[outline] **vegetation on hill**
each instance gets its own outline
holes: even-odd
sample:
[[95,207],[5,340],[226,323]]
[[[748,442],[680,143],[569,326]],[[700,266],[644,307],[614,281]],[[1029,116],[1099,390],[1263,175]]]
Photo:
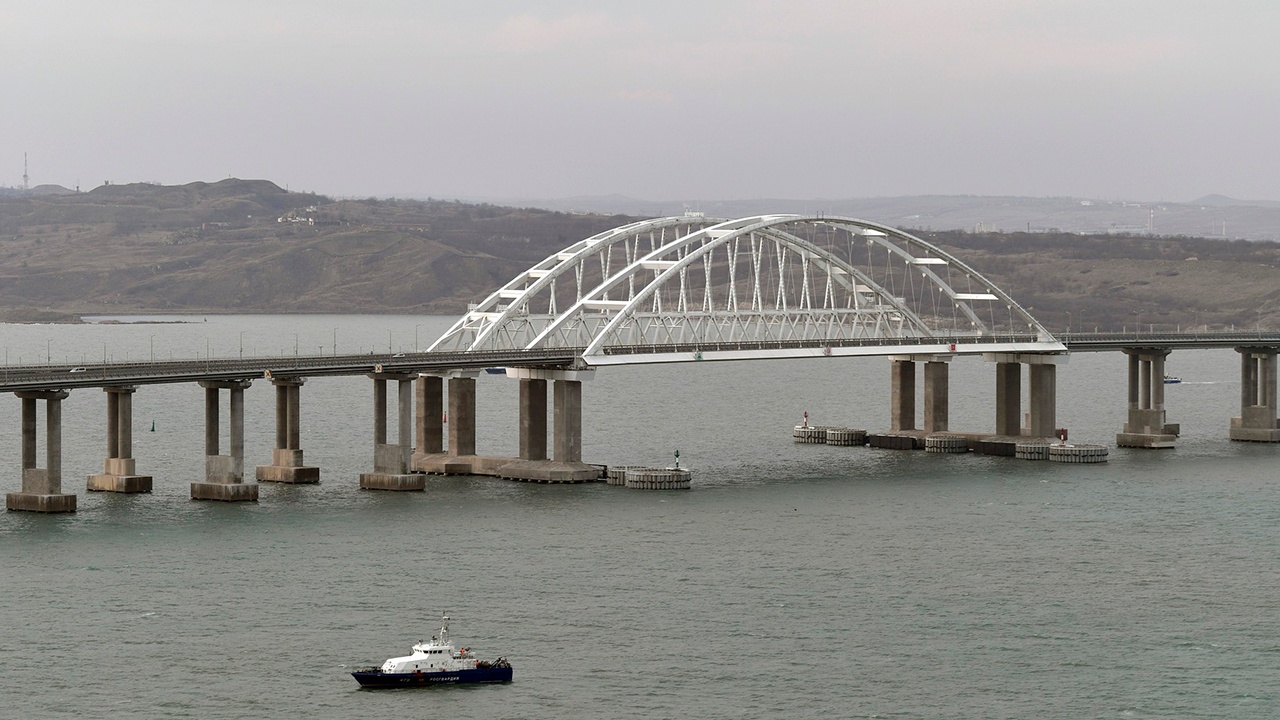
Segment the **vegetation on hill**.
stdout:
[[[589,215],[436,200],[335,199],[309,193],[289,192],[268,181],[229,179],[213,183],[106,185],[84,193],[24,195],[0,199],[0,317],[12,321],[46,321],[86,314],[165,312],[391,312],[456,314],[535,262],[576,241],[633,219],[622,216]],[[1194,238],[1088,236],[1060,233],[915,232],[953,252],[997,283],[1053,330],[1073,329],[1174,328],[1272,327],[1280,301],[1280,245]]]

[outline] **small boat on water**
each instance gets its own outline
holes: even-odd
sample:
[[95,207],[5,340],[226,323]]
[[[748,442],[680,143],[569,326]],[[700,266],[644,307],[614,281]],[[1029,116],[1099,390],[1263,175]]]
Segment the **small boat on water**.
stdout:
[[1167,374],[1163,376],[1163,382],[1166,384],[1177,384],[1182,382],[1182,379],[1180,377],[1168,375]]
[[449,617],[445,615],[439,633],[428,642],[421,642],[412,646],[412,653],[406,656],[389,658],[380,666],[361,668],[351,673],[363,688],[386,688],[409,687],[444,684],[510,682],[514,672],[504,656],[492,661],[478,660],[467,647],[458,648],[450,641],[448,633]]

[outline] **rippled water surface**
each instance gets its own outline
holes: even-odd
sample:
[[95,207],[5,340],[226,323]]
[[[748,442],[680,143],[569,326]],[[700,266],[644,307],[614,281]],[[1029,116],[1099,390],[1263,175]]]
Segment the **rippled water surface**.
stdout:
[[[77,389],[64,404],[64,489],[80,494],[76,515],[0,514],[0,717],[421,717],[432,714],[467,717],[1272,718],[1279,715],[1280,447],[1227,442],[1228,417],[1238,413],[1238,360],[1232,351],[1175,352],[1169,368],[1188,382],[1166,388],[1171,420],[1184,428],[1176,451],[1113,451],[1109,464],[1085,466],[792,444],[789,430],[807,410],[813,422],[883,429],[889,417],[887,361],[827,359],[604,369],[584,387],[584,458],[602,464],[669,464],[675,450],[695,474],[691,492],[643,492],[601,485],[541,486],[481,478],[433,478],[424,493],[360,492],[355,478],[372,465],[371,384],[366,378],[311,379],[303,389],[302,443],[308,462],[322,467],[321,485],[263,485],[255,505],[193,502],[187,485],[203,471],[202,391],[194,385],[143,387],[135,397],[135,452],[140,472],[155,475],[156,492],[135,497],[84,492],[84,477],[100,468],[105,445],[103,392]],[[174,324],[0,327],[9,363],[114,358],[259,355],[424,349],[449,323],[444,317],[212,317]],[[510,685],[362,692],[346,672],[404,652],[431,633],[443,611],[451,612],[454,637],[484,657],[509,656],[517,679]],[[1111,354],[1077,355],[1059,372],[1059,420],[1077,441],[1111,443],[1124,418],[1124,358]],[[951,375],[953,430],[994,426],[994,368],[979,360],[956,360]],[[478,446],[484,454],[515,454],[516,383],[487,375],[480,379]],[[271,386],[261,381],[247,392],[247,466],[268,462],[274,436]],[[18,401],[0,399],[0,486],[19,489]]]

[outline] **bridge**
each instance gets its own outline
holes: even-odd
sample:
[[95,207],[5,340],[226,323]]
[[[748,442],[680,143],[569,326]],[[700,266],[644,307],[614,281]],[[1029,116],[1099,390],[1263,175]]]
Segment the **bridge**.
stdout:
[[[244,481],[243,392],[255,380],[268,380],[276,387],[276,443],[271,464],[256,468],[258,481],[316,482],[320,468],[305,466],[299,440],[300,390],[308,377],[364,375],[374,380],[374,469],[360,477],[361,488],[416,491],[425,488],[424,473],[485,474],[544,482],[594,480],[600,468],[581,462],[581,384],[598,368],[624,364],[876,356],[891,361],[890,432],[907,435],[948,434],[948,363],[970,355],[995,363],[995,437],[1055,436],[1056,370],[1072,352],[1123,351],[1129,356],[1129,417],[1116,443],[1136,447],[1172,447],[1180,429],[1165,420],[1163,359],[1174,349],[1235,348],[1241,353],[1241,416],[1232,420],[1231,439],[1277,442],[1276,362],[1280,333],[1069,333],[1057,338],[997,286],[945,250],[896,228],[853,218],[818,215],[764,215],[725,220],[690,214],[630,223],[581,240],[537,263],[470,308],[424,353],[119,363],[6,368],[0,389],[22,398],[23,490],[6,496],[10,510],[74,511],[75,495],[61,492],[60,403],[75,388],[106,390],[108,455],[102,473],[89,477],[88,490],[149,492],[152,478],[137,474],[131,446],[131,397],[143,385],[197,382],[206,389],[206,479],[192,484],[193,499],[255,500],[258,485]],[[475,378],[483,368],[500,368],[520,382],[520,450],[517,458],[489,458],[475,453]],[[37,401],[45,401],[47,467],[35,466]],[[221,390],[230,393],[230,448],[223,454],[218,423]],[[387,382],[396,383],[397,442],[387,442]],[[917,425],[917,364],[923,364],[923,422]],[[553,386],[553,453],[548,448],[548,382]],[[1029,411],[1023,421],[1023,365],[1028,367]],[[445,409],[450,419],[447,447],[443,438]]]

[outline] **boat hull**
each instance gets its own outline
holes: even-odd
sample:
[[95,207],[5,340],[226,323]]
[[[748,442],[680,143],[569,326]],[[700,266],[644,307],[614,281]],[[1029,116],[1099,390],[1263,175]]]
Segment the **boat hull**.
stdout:
[[499,683],[512,681],[513,672],[511,667],[498,667],[438,672],[387,673],[379,671],[359,671],[351,673],[361,686],[367,688],[384,688],[417,687],[431,685],[475,683]]

